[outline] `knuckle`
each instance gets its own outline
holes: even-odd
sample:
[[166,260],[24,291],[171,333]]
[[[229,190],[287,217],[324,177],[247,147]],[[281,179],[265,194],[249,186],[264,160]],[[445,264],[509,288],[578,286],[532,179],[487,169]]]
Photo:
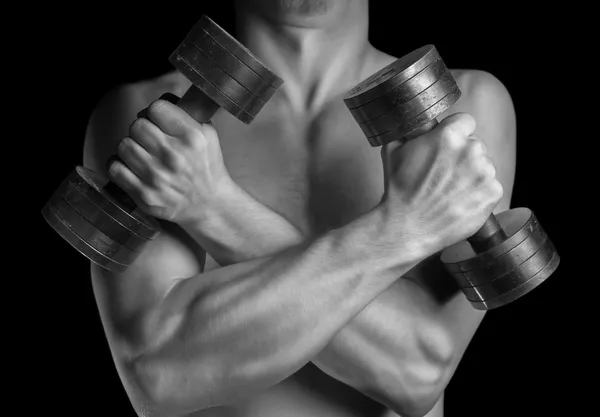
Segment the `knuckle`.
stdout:
[[498,181],[494,181],[492,186],[492,190],[494,194],[495,198],[495,199],[499,200],[503,197],[504,193],[504,188],[500,182]]
[[487,174],[490,178],[495,179],[496,175],[496,168],[492,162],[490,161],[488,161],[487,165],[486,163]]
[[163,174],[159,171],[155,169],[148,169],[147,172],[148,182],[155,188],[160,188],[165,181],[165,178]]
[[483,155],[475,155],[475,160],[481,171],[485,176],[491,179],[494,179],[496,174],[496,169],[494,164],[491,159]]
[[453,128],[458,130],[462,132],[469,132],[469,134],[474,133],[476,126],[476,121],[474,117],[470,114],[465,112],[459,112],[449,116],[450,120],[449,124],[453,126]]
[[487,153],[487,147],[484,141],[478,138],[477,139],[480,145],[481,149],[481,153],[482,155],[486,155]]
[[172,170],[176,172],[179,172],[184,170],[186,166],[185,159],[182,155],[169,149],[170,150],[165,150],[164,156],[165,160],[165,164]]
[[180,121],[179,127],[188,143],[196,147],[202,147],[206,143],[208,131],[208,126],[196,125],[191,126],[184,122],[185,121]]
[[146,189],[140,189],[142,190],[137,190],[138,200],[143,204],[149,207],[154,205],[154,199],[155,201],[154,195],[152,192]]
[[144,134],[145,131],[146,133],[147,128],[147,124],[151,122],[145,118],[138,118],[130,125],[129,132],[130,132],[130,136],[138,136]]
[[128,154],[130,151],[133,145],[133,141],[130,137],[125,137],[119,142],[117,150],[117,154],[122,157]]
[[108,170],[109,178],[117,183],[122,186],[127,186],[125,187],[130,188],[131,186],[127,180],[127,176],[125,172],[128,168],[124,164],[119,161],[115,161],[109,166]]
[[443,127],[441,132],[440,139],[441,143],[446,147],[453,149],[458,149],[462,147],[465,143],[466,138],[461,133],[461,132],[454,123],[449,123]]
[[137,118],[130,126],[130,131],[138,131],[142,127],[146,120],[145,118]]
[[217,138],[217,132],[215,126],[209,123],[201,125],[201,131],[206,140],[212,140]]
[[483,156],[485,153],[485,146],[483,142],[477,138],[471,138],[467,146],[468,147],[468,151],[470,155],[476,157]]
[[452,140],[456,141],[455,143],[463,146],[469,136],[474,134],[476,125],[474,117],[467,113],[455,113],[442,120],[442,129],[443,135]]
[[117,161],[113,161],[109,164],[108,169],[108,173],[110,178],[113,179],[119,178],[121,176],[122,168],[120,162]]
[[465,128],[468,130],[475,129],[476,125],[476,120],[471,114],[464,112],[460,113],[458,113],[457,116],[456,122],[462,125],[461,127]]
[[165,106],[168,102],[162,99],[158,99],[154,101],[148,106],[147,114],[151,117],[159,115],[163,111]]
[[440,146],[444,149],[449,149],[454,150],[457,146],[456,140],[452,137],[452,135],[447,133],[447,129],[444,130],[446,131],[441,132],[437,139]]

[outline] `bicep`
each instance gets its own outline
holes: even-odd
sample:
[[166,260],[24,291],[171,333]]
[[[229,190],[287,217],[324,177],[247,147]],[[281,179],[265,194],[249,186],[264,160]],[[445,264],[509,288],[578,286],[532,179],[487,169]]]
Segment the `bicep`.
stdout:
[[[161,234],[152,241],[146,243],[140,255],[128,269],[121,273],[110,272],[95,265],[91,265],[93,287],[107,336],[112,340],[119,340],[121,346],[126,346],[134,352],[145,343],[143,324],[145,316],[160,300],[177,279],[193,276],[201,272],[204,265],[204,252],[200,246],[177,226],[167,222],[161,222]],[[148,105],[139,85],[128,85],[116,89],[108,93],[101,101],[90,117],[86,133],[84,148],[84,166],[106,177],[106,162],[111,155],[115,154],[119,141],[128,134],[130,124],[137,117],[137,112]]]
[[[507,90],[501,82],[491,74],[481,71],[471,71],[462,87],[466,97],[452,112],[463,111],[472,115],[477,121],[476,135],[486,144],[487,152],[496,169],[496,177],[503,187],[503,197],[494,211],[499,212],[509,209],[514,181],[516,158],[516,119],[512,100]],[[448,378],[452,375],[472,338],[484,317],[485,312],[473,308],[452,277],[448,274],[439,258],[439,254],[435,254],[422,262],[405,276],[420,285],[419,300],[420,306],[433,322],[439,323],[452,347],[452,361],[448,369]]]
[[163,231],[159,237],[146,245],[142,253],[126,271],[120,273],[109,271],[92,264],[91,277],[96,300],[107,337],[117,341],[127,355],[134,354],[147,346],[153,334],[149,319],[153,311],[157,309],[166,295],[176,282],[202,273],[203,265],[197,254],[184,242],[169,233]]
[[108,92],[101,100],[90,116],[87,126],[84,144],[83,161],[84,166],[106,177],[106,162],[110,156],[116,154],[118,144],[124,137],[128,136],[130,124],[137,118],[137,113],[147,105],[138,85],[125,85]]
[[200,272],[200,268],[192,256],[174,245],[165,242],[165,236],[160,236],[158,242],[154,242],[125,272],[119,273],[111,272],[92,264],[91,269],[92,287],[105,335],[117,373],[125,391],[136,410],[143,406],[145,398],[132,366],[148,347],[153,344],[156,338],[154,331],[158,324],[153,320],[154,312],[164,296],[180,277],[191,276]]

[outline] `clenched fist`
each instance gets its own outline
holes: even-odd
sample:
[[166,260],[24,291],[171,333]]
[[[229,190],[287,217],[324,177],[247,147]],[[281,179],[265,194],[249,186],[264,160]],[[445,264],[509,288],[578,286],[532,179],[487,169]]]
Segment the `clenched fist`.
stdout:
[[197,122],[185,111],[171,102],[161,98],[153,102],[146,110],[145,117],[140,117],[131,124],[128,135],[119,144],[117,154],[122,161],[113,161],[109,167],[109,178],[127,192],[142,209],[152,216],[177,223],[196,220],[216,197],[222,184],[231,179],[225,167],[216,129],[209,123],[203,124]]
[[393,143],[381,151],[386,172],[386,190],[380,206],[387,224],[385,229],[393,233],[409,232],[420,237],[427,253],[432,253],[471,236],[482,226],[502,197],[503,191],[501,184],[496,178],[494,165],[486,155],[486,150],[482,141],[473,136],[476,126],[475,118],[465,113],[457,113],[448,117],[427,133],[401,146]]

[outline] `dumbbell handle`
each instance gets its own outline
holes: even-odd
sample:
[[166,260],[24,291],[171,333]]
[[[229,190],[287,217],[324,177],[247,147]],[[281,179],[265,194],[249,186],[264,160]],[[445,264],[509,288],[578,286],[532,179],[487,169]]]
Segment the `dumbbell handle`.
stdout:
[[[219,110],[220,106],[211,99],[201,90],[194,85],[192,85],[177,102],[176,105],[181,108],[199,123],[206,123],[211,120],[215,113]],[[105,192],[120,202],[121,207],[131,213],[137,209],[137,205],[130,196],[112,181],[108,181],[103,188]]]
[[[480,229],[473,235],[467,239],[468,242],[476,253],[481,253],[501,243],[507,239],[507,237],[493,213],[492,213]],[[434,118],[433,120],[423,125],[412,131],[407,135],[402,138],[405,141],[411,140],[427,132],[436,126],[439,122]]]
[[206,123],[210,121],[214,115],[221,107],[216,103],[201,90],[195,86],[193,84],[177,102],[177,106],[181,108],[199,123]]

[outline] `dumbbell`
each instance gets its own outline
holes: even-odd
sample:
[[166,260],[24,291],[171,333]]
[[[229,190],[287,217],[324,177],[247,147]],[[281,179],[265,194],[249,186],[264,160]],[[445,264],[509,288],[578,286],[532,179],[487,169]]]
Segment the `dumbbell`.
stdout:
[[[440,258],[449,274],[453,276],[472,306],[479,310],[488,310],[505,305],[521,297],[546,280],[558,267],[560,258],[554,246],[531,210],[521,207],[505,211],[496,215],[492,214],[476,234],[443,250]],[[403,56],[365,79],[345,94],[344,102],[372,146],[376,148],[397,140],[404,143],[425,133],[436,126],[438,117],[459,99],[462,93],[434,45],[426,45]]]
[[[161,230],[160,223],[137,207],[131,198],[116,185],[95,172],[78,165],[73,172],[64,180],[42,209],[42,215],[54,230],[89,260],[106,269],[121,272],[134,262],[147,244],[158,236]],[[245,124],[249,124],[284,81],[253,56],[251,52],[206,16],[202,16],[169,58],[170,63],[193,83],[177,103],[200,123],[208,122],[219,108],[223,108]],[[137,115],[144,118],[145,108]]]

